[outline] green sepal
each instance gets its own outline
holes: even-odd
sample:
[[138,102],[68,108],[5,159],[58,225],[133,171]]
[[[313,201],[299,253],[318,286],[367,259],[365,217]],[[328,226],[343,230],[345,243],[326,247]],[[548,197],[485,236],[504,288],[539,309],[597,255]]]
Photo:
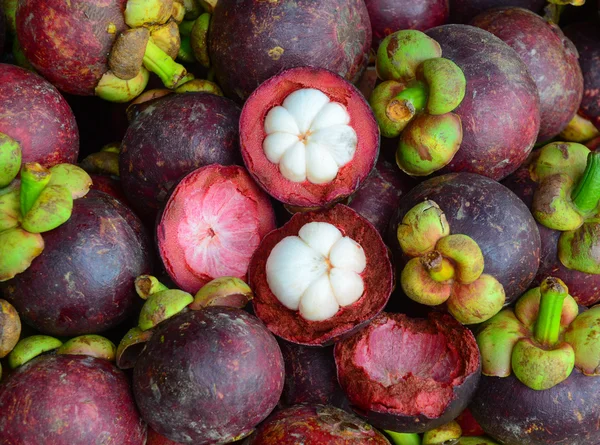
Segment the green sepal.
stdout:
[[445,445],[455,443],[459,440],[462,435],[462,430],[460,426],[457,422],[453,421],[424,433],[422,445]]
[[145,348],[145,343],[149,341],[153,334],[153,330],[142,331],[139,327],[134,327],[127,332],[119,344],[116,351],[116,363],[119,368],[124,369],[130,369],[134,367],[138,357],[142,353]]
[[13,228],[18,226],[21,218],[20,191],[18,181],[15,181],[7,187],[0,189],[0,232]]
[[54,229],[66,222],[71,216],[73,205],[73,198],[69,189],[60,185],[48,185],[43,190],[31,209],[23,216],[22,227],[30,233],[43,233]]
[[82,335],[68,340],[57,349],[57,354],[72,355],[83,355],[103,359],[114,362],[116,353],[116,346],[111,341],[104,337],[97,335],[90,334],[88,335]]
[[34,358],[44,353],[58,348],[62,345],[61,341],[53,337],[45,335],[34,335],[20,340],[8,356],[8,362],[11,369],[14,369],[28,362]]
[[426,108],[427,113],[434,115],[440,115],[451,112],[457,108],[464,98],[466,89],[466,79],[463,72],[455,63],[448,59],[442,58],[435,58],[424,61],[420,68],[419,72],[429,87],[429,96]]
[[2,255],[0,255],[0,282],[9,280],[18,274],[26,270],[34,259],[41,254],[44,248],[44,241],[40,234],[36,234],[28,232],[19,227],[0,232],[0,246],[2,246]]
[[188,36],[182,36],[180,45],[176,60],[183,63],[192,63],[196,62],[196,60],[191,46],[190,37]]
[[400,280],[403,292],[414,301],[424,305],[433,306],[439,305],[447,301],[450,297],[452,293],[452,284],[447,282],[439,282],[433,279],[429,274],[423,263],[423,257],[410,259],[401,272]]
[[499,445],[501,444],[487,437],[477,437],[471,436],[473,437],[463,437],[459,439],[459,441],[454,445]]
[[42,192],[49,182],[51,174],[49,170],[38,163],[25,163],[21,169],[20,197],[21,207],[21,214],[23,215],[27,214],[39,197]]
[[[407,87],[405,84],[394,80],[389,80],[377,85],[371,94],[369,102],[379,126],[381,135],[387,138],[393,138],[399,136],[412,117],[406,116],[398,111],[396,96]],[[403,107],[400,111],[406,111]]]
[[535,191],[532,204],[532,214],[538,222],[551,229],[562,231],[571,231],[576,229],[582,225],[584,221],[583,217],[577,210],[573,204],[571,198],[571,194],[574,184],[570,176],[566,174],[555,174],[555,175],[545,178]]
[[600,135],[600,132],[591,121],[577,114],[576,114],[558,136],[560,140],[580,143],[584,143]]
[[54,166],[50,168],[51,176],[48,186],[58,185],[67,188],[71,193],[73,199],[77,199],[86,195],[92,185],[92,179],[86,171],[79,167],[73,164],[63,163]]
[[406,255],[413,256],[419,256],[424,254],[433,250],[440,239],[450,234],[450,228],[445,215],[437,203],[431,200],[426,200],[411,208],[404,216],[401,223],[397,228],[397,239],[402,250]]
[[15,140],[9,136],[1,132],[0,133],[0,188],[3,188],[9,185],[17,176],[21,167],[22,155],[20,144]]
[[600,305],[596,305],[590,309],[580,314],[570,325],[565,333],[565,341],[569,343],[573,348],[575,352],[575,366],[584,374],[590,376],[600,376]]
[[205,13],[199,16],[195,21],[190,34],[190,42],[192,50],[196,60],[203,66],[206,68],[210,68],[210,60],[208,52],[208,31],[210,24],[211,14]]
[[387,430],[383,430],[388,437],[393,445],[422,445],[421,438],[418,434],[414,433],[401,433]]
[[15,308],[7,301],[0,298],[0,358],[3,358],[13,350],[19,340],[22,326],[19,316]]
[[[528,329],[533,331],[539,315],[539,310],[541,299],[541,293],[540,286],[529,290],[519,298],[514,308],[515,317]],[[579,308],[575,299],[570,295],[566,295],[563,304],[560,322],[561,332],[569,326],[577,316],[579,312]]]
[[586,146],[576,143],[554,142],[542,147],[539,151],[539,155],[536,161],[530,165],[530,169],[532,177],[536,182],[541,182],[548,177],[558,174],[565,174],[571,178],[573,182],[582,176],[586,168],[587,158],[590,151]]
[[110,71],[107,72],[103,75],[95,89],[96,96],[108,101],[118,103],[123,103],[131,101],[144,91],[147,85],[149,78],[149,71],[142,67],[137,76],[129,80],[124,80],[119,78]]
[[250,287],[242,280],[236,277],[220,277],[210,281],[201,288],[194,296],[194,300],[189,306],[190,309],[197,310],[210,306],[222,306],[233,307],[241,309],[245,307],[253,298],[253,293]]
[[166,22],[171,16],[173,8],[173,0],[128,0],[126,6],[124,13],[124,19],[126,24],[132,28],[140,27],[145,25],[162,24]]
[[445,257],[450,259],[455,263],[456,275],[457,281],[462,284],[469,284],[474,282],[482,275],[484,268],[484,259],[483,254],[477,243],[471,237],[461,234],[454,234],[443,237],[439,240],[434,249],[439,252]]
[[213,82],[207,80],[201,79],[193,79],[179,87],[175,91],[176,93],[199,92],[204,92],[213,94],[219,96],[223,96],[223,93],[219,86]]
[[475,281],[466,285],[455,283],[450,297],[447,301],[447,308],[451,315],[461,323],[466,325],[473,324],[477,324],[486,321],[498,313],[502,308],[505,303],[505,293],[502,284],[491,275],[487,274],[483,274]]
[[136,291],[139,297],[145,300],[147,300],[150,295],[169,289],[155,277],[150,275],[141,275],[136,278],[134,283]]
[[192,295],[181,290],[174,289],[170,289],[155,293],[149,296],[141,310],[138,322],[138,327],[143,331],[153,328],[161,322],[179,313],[195,300]]
[[600,274],[600,263],[597,252],[600,248],[600,224],[596,222],[584,223],[584,224],[576,230],[568,231],[562,233],[558,241],[558,258],[565,267],[582,272],[592,274]]

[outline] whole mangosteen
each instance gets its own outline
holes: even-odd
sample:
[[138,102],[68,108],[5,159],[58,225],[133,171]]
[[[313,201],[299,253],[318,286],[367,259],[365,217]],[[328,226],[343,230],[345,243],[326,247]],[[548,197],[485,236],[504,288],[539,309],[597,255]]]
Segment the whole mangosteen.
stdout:
[[458,24],[467,24],[477,15],[491,9],[503,7],[518,7],[527,9],[537,13],[541,12],[546,4],[546,0],[450,0],[450,18],[448,22]]
[[37,162],[46,167],[50,167],[60,163],[76,163],[79,152],[79,135],[75,117],[69,105],[57,90],[48,82],[38,75],[17,66],[0,63],[0,128],[0,132],[16,140],[21,146],[23,163]]

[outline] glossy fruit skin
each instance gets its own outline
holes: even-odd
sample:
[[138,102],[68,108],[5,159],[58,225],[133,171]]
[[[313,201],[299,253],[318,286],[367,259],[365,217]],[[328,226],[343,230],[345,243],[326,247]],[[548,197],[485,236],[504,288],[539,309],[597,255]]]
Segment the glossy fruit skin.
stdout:
[[547,2],[544,0],[450,0],[450,16],[449,23],[460,23],[465,24],[470,22],[477,15],[489,9],[503,7],[518,7],[528,9],[539,14]]
[[119,167],[122,186],[129,201],[137,213],[145,220],[153,221],[158,211],[167,199],[172,187],[186,175],[197,168],[214,163],[223,165],[240,164],[238,123],[241,110],[235,103],[225,98],[208,93],[184,93],[165,96],[146,108],[130,125],[122,142]]
[[483,376],[480,386],[470,407],[472,413],[487,434],[507,445],[567,445],[596,444],[600,442],[600,426],[598,422],[598,414],[600,406],[600,376],[584,376],[579,370],[575,369],[568,379],[548,390],[536,391],[525,386],[513,375],[504,378]]
[[522,201],[506,187],[486,177],[470,173],[453,173],[432,178],[418,185],[407,194],[401,202],[396,214],[392,219],[388,229],[387,240],[393,251],[397,269],[402,267],[408,259],[402,254],[396,235],[397,226],[408,210],[425,199],[434,200],[445,213],[452,234],[464,234],[474,239],[482,250],[485,264],[484,273],[492,275],[503,285],[507,304],[512,302],[528,289],[537,272],[540,259],[540,236],[534,219]]
[[0,443],[4,445],[86,445],[98,443],[109,445],[145,445],[147,426],[139,416],[126,375],[109,361],[83,356],[50,354],[39,356],[12,372],[0,386],[0,428],[2,432]]
[[219,84],[227,96],[241,103],[264,81],[285,69],[301,66],[312,66],[328,69],[353,82],[357,81],[368,62],[372,36],[368,12],[363,0],[323,0],[316,2],[309,0],[283,0],[266,2],[261,0],[223,0],[218,3],[212,16],[209,32],[209,55]]
[[142,416],[155,431],[171,440],[198,445],[227,443],[248,433],[273,410],[282,392],[284,377],[284,365],[280,350],[275,339],[257,318],[239,309],[220,307],[210,307],[199,311],[191,310],[173,317],[160,325],[135,365],[133,377],[133,388],[136,400]]
[[429,30],[425,33],[441,45],[443,56],[455,62],[464,72],[467,82],[465,97],[458,108],[453,111],[461,118],[463,138],[460,148],[452,160],[441,172],[454,172],[461,171],[481,174],[498,181],[511,173],[526,159],[536,140],[540,124],[539,97],[535,83],[518,54],[504,42],[489,32],[469,25],[444,25]]
[[116,326],[134,312],[138,299],[133,284],[136,276],[152,272],[153,254],[151,242],[140,220],[123,204],[111,196],[99,191],[91,190],[85,197],[75,200],[71,218],[57,229],[44,233],[45,249],[26,271],[3,284],[5,296],[16,308],[24,321],[43,333],[59,336],[71,336],[101,332]]
[[449,13],[449,0],[422,0],[404,3],[393,0],[366,0],[365,2],[369,13],[373,34],[373,49],[376,50],[383,39],[388,35],[399,30],[410,29],[415,29],[423,31],[433,27],[448,23]]
[[79,134],[75,117],[69,105],[54,86],[38,75],[15,65],[4,64],[0,63],[0,132],[4,133],[21,143],[23,162],[37,162],[47,167],[62,163],[76,163],[79,152]]
[[563,33],[558,26],[525,9],[519,8],[503,8],[484,12],[476,17],[470,24],[486,30],[500,38],[515,50],[527,66],[536,84],[540,97],[540,110],[541,122],[537,142],[543,142],[557,135],[562,131],[577,112],[583,93],[583,77],[578,61],[578,53],[574,45]]
[[[126,29],[123,15],[127,0],[73,0],[66,2],[59,0],[52,0],[41,2],[34,0],[25,0],[18,3],[16,17],[17,35],[25,55],[35,69],[59,89],[65,92],[78,95],[94,95],[96,85],[104,73],[108,71],[108,55],[117,35]],[[108,32],[110,25],[114,25],[115,33]]]

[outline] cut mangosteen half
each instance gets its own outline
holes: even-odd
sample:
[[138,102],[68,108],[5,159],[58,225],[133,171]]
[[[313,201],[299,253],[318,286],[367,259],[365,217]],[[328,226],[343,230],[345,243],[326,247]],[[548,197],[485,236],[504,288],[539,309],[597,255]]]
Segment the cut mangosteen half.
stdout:
[[302,67],[287,70],[267,80],[248,98],[242,111],[240,123],[240,136],[243,159],[249,171],[260,185],[272,196],[285,204],[307,208],[321,207],[340,200],[352,194],[361,185],[375,165],[379,150],[379,129],[370,107],[361,94],[354,86],[336,74],[327,70],[309,67]]
[[268,196],[261,191],[242,167],[213,164],[193,171],[176,186],[165,207],[157,228],[158,249],[167,271],[178,287],[193,294],[212,279],[223,276],[230,276],[245,279],[249,262],[264,235],[275,228],[275,215]]
[[338,379],[349,400],[354,411],[367,419],[376,427],[397,432],[423,432],[444,424],[457,417],[467,406],[473,395],[480,377],[480,354],[473,334],[448,314],[431,312],[427,319],[411,318],[402,314],[382,313],[367,327],[349,338],[337,343],[334,350]]
[[308,345],[322,345],[330,343],[341,336],[361,327],[381,311],[389,299],[393,286],[393,271],[387,249],[376,229],[365,219],[349,207],[339,204],[328,210],[296,214],[281,228],[270,233],[264,238],[253,257],[248,270],[249,283],[255,294],[253,305],[256,314],[272,332],[290,342]]

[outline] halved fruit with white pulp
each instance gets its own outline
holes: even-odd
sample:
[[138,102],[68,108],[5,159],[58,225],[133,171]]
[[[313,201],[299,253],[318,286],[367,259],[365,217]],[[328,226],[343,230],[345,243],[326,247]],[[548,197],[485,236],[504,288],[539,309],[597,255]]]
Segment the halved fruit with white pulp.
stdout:
[[268,234],[261,242],[253,257],[248,270],[249,282],[255,293],[253,304],[255,313],[273,333],[291,342],[309,345],[321,345],[331,343],[343,335],[358,329],[384,309],[393,287],[393,272],[387,249],[376,229],[365,219],[347,206],[339,204],[328,210],[295,214],[283,227]]
[[379,130],[371,110],[359,91],[351,84],[335,74],[326,70],[307,67],[301,67],[285,71],[264,82],[250,97],[243,108],[240,123],[240,133],[243,159],[248,169],[258,183],[272,196],[287,205],[305,208],[322,207],[347,197],[357,189],[372,169],[377,158],[379,147]]

